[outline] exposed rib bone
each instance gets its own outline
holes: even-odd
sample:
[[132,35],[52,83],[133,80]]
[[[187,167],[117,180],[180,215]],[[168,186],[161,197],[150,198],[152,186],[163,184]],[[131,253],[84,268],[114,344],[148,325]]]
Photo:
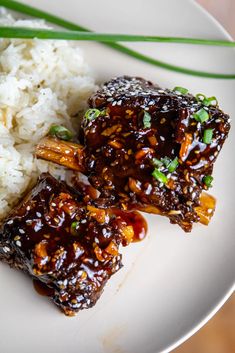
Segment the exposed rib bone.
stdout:
[[44,137],[36,147],[36,156],[42,159],[47,160],[66,167],[70,169],[82,172],[84,171],[84,169],[82,161],[84,156],[83,153],[83,146],[74,143],[61,140],[51,137]]
[[[66,167],[73,170],[78,171],[85,172],[85,168],[83,164],[84,154],[83,150],[83,146],[70,142],[60,140],[56,138],[50,137],[46,137],[36,146],[36,156]],[[200,218],[200,224],[208,225],[215,211],[216,199],[212,196],[205,192],[202,192],[200,199],[200,205],[194,208],[196,212]],[[148,213],[164,215],[157,207],[151,205],[147,205],[137,209],[141,211]]]

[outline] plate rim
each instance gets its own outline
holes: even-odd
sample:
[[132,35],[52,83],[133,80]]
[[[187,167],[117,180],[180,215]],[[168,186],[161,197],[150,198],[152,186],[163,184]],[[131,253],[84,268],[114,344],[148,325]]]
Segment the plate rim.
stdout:
[[[212,304],[212,309],[209,309],[205,316],[191,329],[179,338],[158,352],[154,350],[155,353],[167,353],[171,352],[175,349],[181,345],[196,333],[216,314],[227,301],[235,291],[235,277],[234,282],[225,290],[223,296],[220,297],[215,304]],[[214,24],[225,38],[229,40],[233,40],[232,36],[228,33],[221,23],[201,5],[195,0],[189,0],[190,4],[192,8],[196,8],[200,11],[201,15],[204,15],[207,19],[209,21]],[[235,53],[234,56],[235,58]]]

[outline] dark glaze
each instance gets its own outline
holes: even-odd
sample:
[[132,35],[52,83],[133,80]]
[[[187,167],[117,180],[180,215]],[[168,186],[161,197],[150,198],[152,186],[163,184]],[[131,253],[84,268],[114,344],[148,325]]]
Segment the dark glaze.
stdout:
[[53,296],[54,292],[54,290],[53,289],[48,287],[47,285],[42,282],[41,282],[38,280],[33,279],[33,285],[35,290],[39,295],[44,296],[50,297]]
[[[58,181],[48,174],[42,174],[37,184],[19,206],[15,208],[3,224],[0,233],[0,259],[5,261],[29,274],[48,288],[49,295],[64,313],[68,315],[73,315],[80,310],[94,305],[99,297],[107,280],[122,266],[119,248],[121,244],[126,245],[132,240],[126,238],[130,233],[127,222],[119,215],[115,214],[109,210],[100,210],[92,206],[84,204],[82,195],[63,183]],[[77,222],[75,227],[71,226],[73,222]]]
[[[148,228],[147,223],[144,217],[137,211],[123,211],[119,209],[112,208],[110,211],[117,216],[119,216],[121,219],[125,221],[127,225],[132,226],[134,233],[134,235],[132,239],[132,242],[138,242],[142,240],[146,237]],[[77,190],[83,194],[83,200],[89,203],[90,200],[96,200],[99,196],[97,190],[93,188],[90,184],[87,184],[80,180],[79,176],[75,175],[74,176],[72,180],[72,184],[76,189]]]
[[112,211],[116,216],[120,216],[122,220],[124,220],[128,226],[132,226],[134,231],[134,235],[132,239],[132,242],[139,242],[143,240],[147,235],[147,232],[148,228],[147,223],[144,217],[137,211],[123,211],[115,209]]
[[72,178],[71,183],[75,189],[83,195],[83,201],[88,203],[90,200],[94,200],[98,198],[99,192],[92,186],[90,184],[80,180],[80,175],[74,174],[74,175]]
[[[121,77],[111,80],[89,99],[90,107],[101,109],[104,113],[94,120],[83,119],[82,123],[85,158],[85,166],[90,183],[102,193],[96,203],[100,207],[116,206],[126,209],[137,209],[147,205],[155,206],[174,223],[178,223],[185,231],[191,231],[193,221],[197,222],[199,218],[194,209],[199,203],[199,198],[203,189],[208,189],[203,182],[203,177],[212,173],[213,165],[229,131],[229,117],[216,106],[207,107],[210,116],[209,120],[202,124],[198,123],[191,115],[202,108],[202,103],[198,102],[191,94],[180,95],[169,90],[163,90],[150,82],[139,78]],[[166,167],[162,167],[161,172],[168,176],[168,182],[164,185],[153,177],[153,158],[161,159],[165,157],[179,158],[180,164],[174,173],[169,173]],[[213,128],[213,140],[211,144],[207,145],[202,142],[204,129]],[[144,110],[151,114],[151,128],[145,128],[143,121]],[[186,148],[184,148],[188,137],[191,138]]]

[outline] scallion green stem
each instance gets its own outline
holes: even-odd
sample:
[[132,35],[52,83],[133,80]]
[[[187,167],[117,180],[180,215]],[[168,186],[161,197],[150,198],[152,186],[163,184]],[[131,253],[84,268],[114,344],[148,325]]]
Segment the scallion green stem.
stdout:
[[[147,56],[120,44],[112,42],[108,43],[101,40],[98,41],[118,51],[126,54],[134,58],[161,68],[180,73],[190,75],[210,78],[227,79],[235,79],[235,74],[223,74],[200,71],[188,69],[184,67],[175,66],[153,58]],[[54,24],[65,28],[73,31],[92,32],[86,28],[70,22],[48,13],[27,5],[11,0],[0,0],[0,5],[12,10],[34,17],[40,18]],[[209,40],[206,44],[203,39],[198,39],[202,43],[193,43],[196,44],[204,44],[211,45],[215,45],[214,41]],[[183,43],[188,43],[189,40],[193,40],[196,41],[197,39],[187,38],[181,38],[185,42]],[[222,45],[221,42],[225,43],[232,43],[234,42],[220,41],[216,41],[221,43],[216,45]],[[227,44],[225,45],[233,46],[233,44]],[[173,40],[179,40],[180,38],[176,38]],[[213,42],[214,44],[208,44],[211,43]]]
[[78,31],[63,31],[47,29],[38,29],[32,28],[16,27],[0,26],[0,38],[21,38],[30,39],[34,38],[43,39],[69,40],[88,41],[95,41],[108,43],[119,42],[149,42],[172,43],[197,44],[207,45],[224,46],[235,46],[235,42],[209,40],[189,38],[171,37],[164,37],[143,35],[121,34],[111,34],[90,32]]

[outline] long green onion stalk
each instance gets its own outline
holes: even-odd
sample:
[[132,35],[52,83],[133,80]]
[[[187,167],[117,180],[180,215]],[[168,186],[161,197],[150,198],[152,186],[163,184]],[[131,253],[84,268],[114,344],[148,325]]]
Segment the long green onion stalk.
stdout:
[[21,38],[30,39],[34,38],[43,39],[69,40],[88,41],[94,41],[111,43],[119,41],[124,42],[149,42],[172,43],[180,43],[198,45],[222,46],[235,47],[235,41],[213,40],[191,38],[173,37],[155,36],[143,35],[121,34],[113,34],[99,33],[79,31],[63,31],[47,29],[38,29],[32,28],[16,27],[0,26],[0,38]]
[[158,67],[180,73],[209,78],[230,79],[235,79],[235,74],[222,74],[193,70],[173,65],[150,57],[140,53],[123,45],[116,43],[116,41],[137,41],[158,42],[177,43],[192,44],[209,45],[226,46],[230,47],[235,46],[235,42],[219,40],[210,40],[191,38],[169,37],[150,36],[107,34],[94,33],[86,28],[35,8],[12,0],[0,0],[0,5],[12,10],[34,17],[40,18],[56,25],[75,32],[70,32],[60,31],[31,29],[6,27],[0,27],[0,37],[15,38],[27,38],[54,39],[90,40],[98,41],[109,47],[141,61],[151,64]]

